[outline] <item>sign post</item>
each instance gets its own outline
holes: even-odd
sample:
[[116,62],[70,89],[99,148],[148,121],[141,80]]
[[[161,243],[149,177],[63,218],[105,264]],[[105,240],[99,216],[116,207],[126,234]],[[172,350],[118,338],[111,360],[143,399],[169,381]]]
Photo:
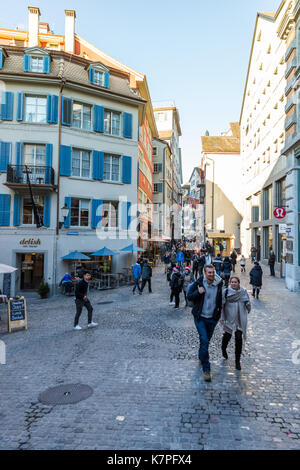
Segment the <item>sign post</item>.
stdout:
[[24,297],[18,298],[10,298],[8,302],[8,331],[10,332],[14,329],[25,328],[27,331],[27,312],[26,301]]

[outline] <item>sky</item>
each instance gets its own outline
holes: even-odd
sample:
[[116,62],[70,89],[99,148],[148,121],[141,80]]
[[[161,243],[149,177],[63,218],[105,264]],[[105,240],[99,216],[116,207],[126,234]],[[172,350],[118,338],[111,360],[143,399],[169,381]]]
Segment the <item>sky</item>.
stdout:
[[257,11],[273,12],[277,10],[281,0],[215,0],[211,2],[204,0],[127,0],[115,0],[111,2],[100,0],[46,0],[15,0],[0,12],[0,27],[28,29],[28,5],[40,7],[41,15],[40,21],[47,22],[55,33],[64,35],[64,9],[72,9],[76,11],[76,32],[101,50],[147,76],[152,101],[163,101],[174,100],[179,111],[182,133],[180,144],[182,151],[183,173],[184,182],[188,181],[194,166],[199,165],[201,157],[201,137],[207,129],[211,135],[217,135],[229,129],[229,123],[239,120],[254,28]]

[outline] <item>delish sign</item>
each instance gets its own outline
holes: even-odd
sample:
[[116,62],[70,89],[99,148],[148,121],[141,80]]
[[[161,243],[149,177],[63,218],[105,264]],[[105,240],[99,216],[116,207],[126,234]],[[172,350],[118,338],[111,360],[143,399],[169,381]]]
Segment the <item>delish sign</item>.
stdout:
[[275,218],[280,219],[282,219],[286,217],[286,212],[285,208],[281,207],[277,207],[277,209],[276,207],[273,213]]

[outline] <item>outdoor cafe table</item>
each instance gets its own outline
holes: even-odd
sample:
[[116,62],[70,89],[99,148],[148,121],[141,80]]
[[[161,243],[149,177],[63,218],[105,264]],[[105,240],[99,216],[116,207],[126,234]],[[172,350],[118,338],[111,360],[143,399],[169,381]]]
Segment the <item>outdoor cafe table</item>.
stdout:
[[108,274],[102,274],[101,277],[103,281],[105,287],[106,287],[109,289],[113,288],[111,285],[111,279],[115,278],[117,282],[117,287],[119,287],[119,277],[118,273],[112,273]]

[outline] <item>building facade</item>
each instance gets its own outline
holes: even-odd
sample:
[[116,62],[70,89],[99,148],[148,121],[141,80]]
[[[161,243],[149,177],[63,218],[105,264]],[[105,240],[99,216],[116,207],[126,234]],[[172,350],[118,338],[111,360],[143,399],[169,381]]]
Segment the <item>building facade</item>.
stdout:
[[229,254],[234,247],[239,251],[245,248],[241,245],[240,232],[240,225],[242,221],[242,206],[241,193],[242,189],[241,178],[240,133],[239,123],[230,123],[230,129],[219,136],[202,136],[202,168],[205,172],[205,212],[206,238],[213,244],[216,252],[223,251],[223,254]]
[[[0,78],[3,88],[0,123],[0,245],[7,248],[2,254],[2,262],[19,268],[12,278],[11,295],[36,288],[42,280],[47,281],[53,294],[63,274],[72,268],[62,257],[75,250],[88,255],[106,246],[113,250],[119,250],[137,239],[137,197],[138,129],[144,120],[146,102],[130,86],[129,73],[106,65],[95,56],[95,61],[65,51],[75,46],[75,12],[66,10],[66,30],[64,38],[50,33],[47,24],[39,22],[39,9],[29,7],[29,32],[0,30]],[[128,265],[128,254],[124,253],[112,258],[113,272],[118,272]],[[38,210],[43,227],[37,228],[28,181],[29,177],[35,206]],[[62,207],[66,212],[66,218],[62,214]]]
[[182,200],[182,233],[185,239],[192,240],[194,241],[196,247],[200,248],[205,241],[205,233],[204,229],[205,225],[204,218],[204,193],[203,191],[205,183],[205,177],[204,170],[200,167],[195,167],[191,175],[189,182],[182,186],[182,191],[183,195]]

